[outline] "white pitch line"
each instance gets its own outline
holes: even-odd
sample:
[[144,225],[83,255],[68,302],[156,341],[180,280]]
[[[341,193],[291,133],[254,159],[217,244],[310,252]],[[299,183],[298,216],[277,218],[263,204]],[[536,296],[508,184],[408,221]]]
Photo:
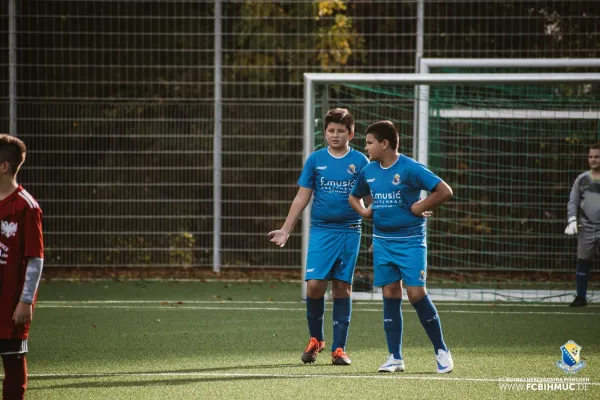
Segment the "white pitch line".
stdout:
[[288,378],[292,379],[297,378],[354,379],[386,379],[409,380],[423,380],[479,382],[506,383],[580,383],[595,386],[600,385],[598,382],[582,382],[558,381],[551,378],[544,379],[530,378],[536,380],[528,380],[528,378],[481,378],[457,377],[429,375],[425,376],[390,374],[381,375],[381,374],[366,375],[354,374],[345,375],[339,374],[272,374],[250,373],[213,373],[191,372],[138,372],[124,373],[94,373],[72,374],[55,374],[51,373],[47,374],[29,374],[29,378],[70,378],[74,379],[85,378],[137,377],[151,377],[178,376],[187,377],[191,376],[208,377],[243,377]]
[[[244,311],[306,311],[305,308],[266,307],[221,307],[199,306],[189,306],[172,304],[160,306],[146,306],[140,307],[124,305],[87,305],[51,304],[38,304],[37,308],[77,309],[117,309],[140,310],[197,310]],[[469,310],[439,310],[443,314],[451,313],[466,314],[501,314],[524,315],[561,315],[584,316],[600,316],[600,313],[588,313],[550,311],[546,312],[540,311],[509,311],[483,310],[479,311]],[[364,309],[359,308],[352,310],[355,312],[382,312],[381,308],[371,309]],[[411,313],[417,312],[413,309],[402,310]]]
[[[65,300],[46,300],[37,302],[38,305],[53,304],[65,304],[69,305],[76,304],[152,304],[163,303],[175,304],[179,302],[186,304],[271,304],[275,305],[280,304],[302,304],[302,301],[268,301],[270,300],[258,301],[226,300],[75,300],[71,301]],[[553,304],[520,303],[514,304],[509,303],[469,302],[449,302],[439,301],[435,303],[437,307],[451,306],[472,307],[530,307],[553,308],[566,308],[569,303]],[[370,305],[379,304],[382,302],[376,301],[354,301],[352,305]],[[589,304],[586,308],[600,308],[600,304]],[[404,302],[403,307],[409,307],[408,302]],[[334,302],[327,301],[328,305]]]

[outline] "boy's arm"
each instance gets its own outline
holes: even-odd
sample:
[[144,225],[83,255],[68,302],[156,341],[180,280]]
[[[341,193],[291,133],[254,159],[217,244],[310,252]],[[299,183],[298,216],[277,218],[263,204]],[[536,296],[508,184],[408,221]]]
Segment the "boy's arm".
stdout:
[[43,266],[43,259],[38,257],[29,258],[26,270],[25,280],[20,300],[13,314],[13,318],[15,325],[20,326],[31,322],[32,316],[32,305],[41,277]]
[[572,187],[568,204],[567,208],[568,210],[568,221],[575,220],[577,219],[577,214],[580,204],[581,198],[581,194],[579,180],[577,178]]
[[20,326],[31,322],[32,316],[32,307],[41,277],[43,266],[43,259],[44,255],[43,250],[42,215],[41,209],[37,206],[28,210],[25,216],[24,241],[25,241],[24,256],[28,258],[23,288],[20,296],[19,301],[13,314],[13,318],[15,325]]
[[567,207],[568,212],[567,215],[568,220],[568,224],[565,230],[565,234],[570,235],[574,235],[578,233],[577,222],[577,213],[580,205],[581,197],[581,193],[580,189],[579,178],[577,178],[574,183],[570,193],[569,201]]
[[309,203],[313,193],[313,190],[305,187],[300,187],[291,205],[286,219],[282,227],[278,230],[271,231],[268,235],[271,239],[270,241],[281,247],[285,245],[294,226],[306,207]]
[[371,219],[372,217],[373,212],[370,204],[366,209],[363,204],[362,199],[351,194],[348,199],[350,206],[360,215],[364,218]]
[[411,207],[411,212],[417,216],[421,216],[429,210],[432,210],[444,203],[448,200],[453,196],[453,192],[449,185],[442,180],[434,187],[429,196],[425,199],[421,201],[415,202]]

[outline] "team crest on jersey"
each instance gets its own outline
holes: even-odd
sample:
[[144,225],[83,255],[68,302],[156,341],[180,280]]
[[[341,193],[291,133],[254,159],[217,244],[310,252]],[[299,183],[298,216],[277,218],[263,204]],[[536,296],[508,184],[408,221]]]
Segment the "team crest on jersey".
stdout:
[[347,173],[352,174],[352,175],[357,174],[356,167],[354,164],[350,164],[348,167]]
[[566,373],[576,373],[586,365],[586,361],[580,361],[580,356],[582,347],[570,339],[569,341],[560,348],[562,356],[562,359],[556,362],[557,367],[562,370]]
[[15,235],[17,231],[17,227],[18,227],[17,223],[13,222],[2,221],[0,227],[0,233],[9,238]]
[[397,185],[399,185],[401,183],[400,176],[399,174],[395,174],[393,178],[392,184]]
[[426,273],[423,269],[422,271],[421,269],[419,279],[420,281],[425,282],[426,280]]

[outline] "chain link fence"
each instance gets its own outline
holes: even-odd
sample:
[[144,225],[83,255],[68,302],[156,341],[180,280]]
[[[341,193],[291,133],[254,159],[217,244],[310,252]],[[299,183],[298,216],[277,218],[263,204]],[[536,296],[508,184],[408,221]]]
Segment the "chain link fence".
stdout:
[[[92,1],[88,0],[11,1],[16,3],[17,134],[27,143],[29,156],[19,178],[44,208],[48,267],[212,267],[213,248],[213,198],[214,72],[219,66],[222,76],[222,107],[221,262],[223,267],[294,268],[302,264],[299,224],[286,247],[275,251],[266,238],[266,233],[281,226],[297,189],[296,182],[302,163],[302,73],[307,72],[415,72],[418,38],[423,40],[423,57],[598,57],[600,46],[596,37],[600,27],[596,1],[409,1],[319,1],[293,0],[267,1],[223,0],[220,23],[222,65],[215,65],[215,1],[167,0]],[[5,6],[0,12],[0,129],[9,131],[9,52],[8,11]],[[419,2],[424,12],[423,32],[418,34]],[[405,135],[412,136],[412,121],[407,119]],[[411,153],[410,140],[403,152]]]

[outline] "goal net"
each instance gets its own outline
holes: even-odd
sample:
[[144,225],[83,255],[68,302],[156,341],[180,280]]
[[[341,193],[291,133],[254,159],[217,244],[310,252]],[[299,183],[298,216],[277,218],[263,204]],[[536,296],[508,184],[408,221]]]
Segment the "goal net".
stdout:
[[[489,301],[545,301],[562,302],[571,300],[575,290],[576,238],[565,236],[567,204],[571,187],[577,175],[588,169],[586,150],[600,139],[600,74],[499,74],[305,74],[305,155],[326,145],[323,134],[322,117],[329,108],[347,107],[356,118],[356,135],[350,145],[364,151],[366,126],[378,120],[392,120],[399,129],[401,136],[399,151],[425,164],[452,187],[455,196],[435,212],[428,222],[428,290],[434,299]],[[355,278],[354,299],[380,299],[381,291],[372,286],[373,259],[368,250],[371,240],[371,227],[366,220]],[[306,250],[310,214],[306,213],[303,220],[304,254]],[[593,300],[597,295],[592,281],[588,297]]]

